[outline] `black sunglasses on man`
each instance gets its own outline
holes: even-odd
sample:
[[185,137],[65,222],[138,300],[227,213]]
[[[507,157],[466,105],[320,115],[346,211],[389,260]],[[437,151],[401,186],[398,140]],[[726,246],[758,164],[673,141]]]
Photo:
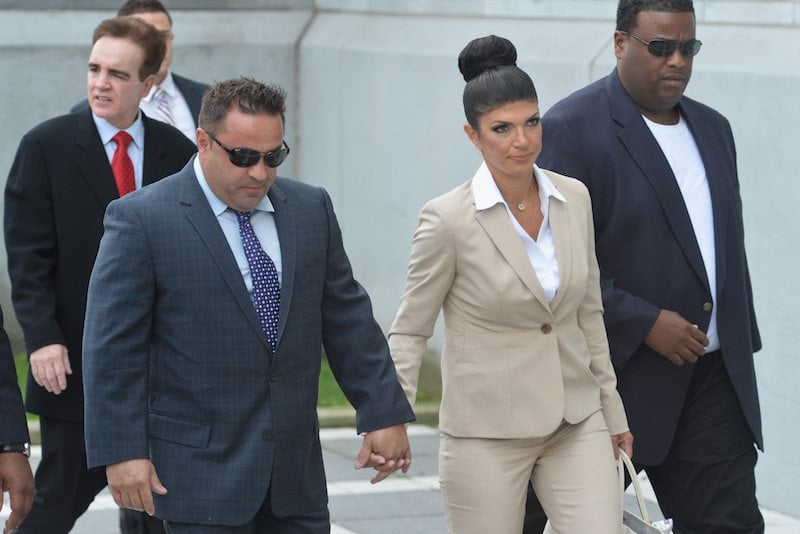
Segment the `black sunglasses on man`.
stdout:
[[692,57],[698,54],[703,43],[697,39],[690,39],[685,41],[681,41],[661,39],[655,39],[647,41],[638,36],[627,31],[619,30],[620,34],[629,36],[647,46],[648,52],[659,57],[669,57],[674,53],[676,49],[680,49],[681,53],[684,57]]

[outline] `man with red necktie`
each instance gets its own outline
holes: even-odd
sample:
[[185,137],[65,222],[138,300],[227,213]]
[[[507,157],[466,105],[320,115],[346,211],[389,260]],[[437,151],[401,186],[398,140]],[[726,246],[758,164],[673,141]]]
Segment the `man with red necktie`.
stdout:
[[102,470],[87,471],[83,433],[83,398],[81,364],[83,324],[89,278],[102,234],[102,221],[106,206],[114,199],[179,170],[196,150],[193,144],[175,128],[149,118],[139,111],[139,100],[150,91],[165,53],[165,43],[155,28],[133,17],[121,17],[104,21],[95,29],[89,62],[87,82],[89,109],[48,120],[27,133],[22,139],[8,178],[5,199],[5,235],[14,308],[22,328],[31,366],[27,386],[27,410],[40,415],[42,440],[42,460],[37,470],[34,506],[17,532],[55,534],[67,532],[107,482]]

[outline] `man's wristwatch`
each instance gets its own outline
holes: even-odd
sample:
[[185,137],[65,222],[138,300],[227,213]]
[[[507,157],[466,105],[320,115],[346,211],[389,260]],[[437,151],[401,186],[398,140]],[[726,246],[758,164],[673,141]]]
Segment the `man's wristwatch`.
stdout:
[[16,452],[24,454],[26,457],[30,457],[30,444],[27,442],[23,443],[14,443],[10,444],[0,445],[0,453]]

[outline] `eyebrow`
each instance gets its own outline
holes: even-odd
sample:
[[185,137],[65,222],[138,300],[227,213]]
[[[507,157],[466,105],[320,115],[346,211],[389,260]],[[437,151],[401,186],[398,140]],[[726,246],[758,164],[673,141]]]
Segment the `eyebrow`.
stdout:
[[[111,68],[107,70],[112,75],[126,79],[131,79],[131,74],[126,71]],[[101,69],[101,67],[98,63],[90,62],[89,61],[88,66],[89,69]]]

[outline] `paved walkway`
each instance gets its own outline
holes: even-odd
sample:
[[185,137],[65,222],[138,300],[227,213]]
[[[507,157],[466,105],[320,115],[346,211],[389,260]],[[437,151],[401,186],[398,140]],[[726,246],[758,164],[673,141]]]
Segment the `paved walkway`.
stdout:
[[[361,441],[353,428],[322,429],[321,433],[333,525],[332,534],[441,534],[446,532],[446,523],[438,487],[437,464],[438,434],[434,428],[413,424],[409,430],[414,459],[410,476],[394,476],[376,485],[369,484],[368,480],[372,475],[370,470],[358,471],[353,470],[353,462]],[[117,508],[107,490],[97,497],[86,514],[80,518],[72,532],[76,534],[117,534]],[[767,523],[766,534],[800,534],[800,520],[762,509]],[[649,486],[645,483],[649,496],[649,509],[654,518],[661,517]],[[635,508],[635,499],[626,495],[626,508]],[[38,463],[39,448],[35,446],[32,461]],[[6,505],[0,515],[3,522],[8,512],[6,495]]]

